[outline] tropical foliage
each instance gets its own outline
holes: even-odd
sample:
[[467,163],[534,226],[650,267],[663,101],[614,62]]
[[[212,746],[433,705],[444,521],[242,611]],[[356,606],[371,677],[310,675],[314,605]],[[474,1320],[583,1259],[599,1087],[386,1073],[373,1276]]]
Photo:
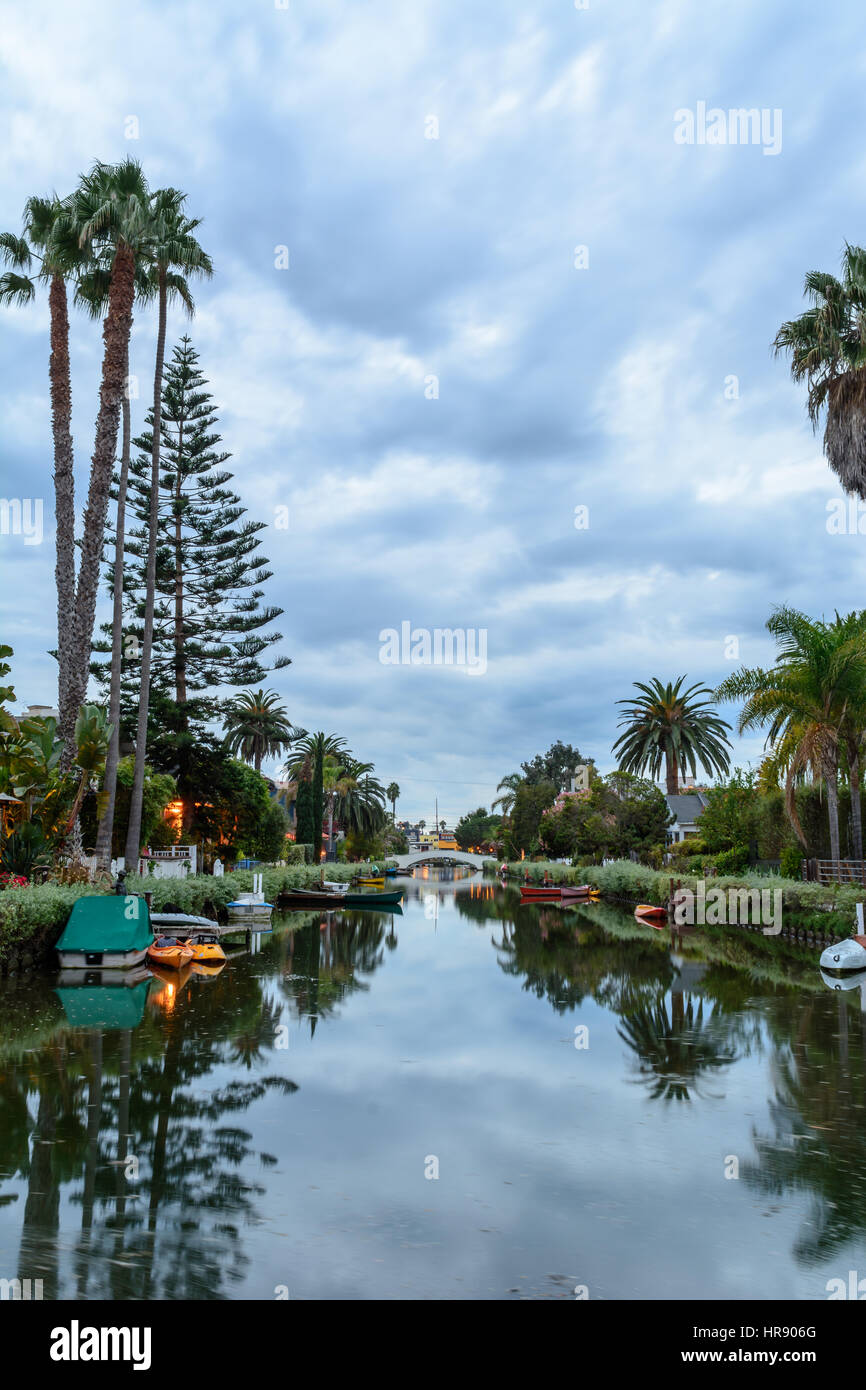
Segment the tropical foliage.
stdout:
[[685,677],[681,677],[665,686],[655,677],[648,683],[634,682],[640,695],[616,702],[626,708],[618,724],[625,729],[612,749],[623,771],[638,775],[648,774],[655,782],[664,766],[667,793],[675,795],[679,790],[679,778],[689,773],[695,777],[698,764],[712,775],[725,775],[729,767],[729,742],[725,733],[731,726],[712,711],[712,691],[698,683],[683,689]]

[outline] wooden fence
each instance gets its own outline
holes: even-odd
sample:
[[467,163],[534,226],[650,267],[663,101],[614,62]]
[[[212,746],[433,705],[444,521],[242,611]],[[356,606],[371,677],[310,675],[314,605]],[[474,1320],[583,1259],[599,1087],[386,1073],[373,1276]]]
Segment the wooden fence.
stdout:
[[805,880],[823,883],[851,883],[866,886],[866,860],[837,860],[803,859],[802,864],[802,876]]

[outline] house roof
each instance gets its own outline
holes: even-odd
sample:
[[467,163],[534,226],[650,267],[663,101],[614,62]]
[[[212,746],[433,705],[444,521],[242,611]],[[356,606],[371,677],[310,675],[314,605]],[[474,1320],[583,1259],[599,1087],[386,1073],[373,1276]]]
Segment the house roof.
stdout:
[[674,816],[677,822],[681,824],[693,823],[698,820],[705,806],[705,800],[698,794],[666,795],[665,799],[669,810]]

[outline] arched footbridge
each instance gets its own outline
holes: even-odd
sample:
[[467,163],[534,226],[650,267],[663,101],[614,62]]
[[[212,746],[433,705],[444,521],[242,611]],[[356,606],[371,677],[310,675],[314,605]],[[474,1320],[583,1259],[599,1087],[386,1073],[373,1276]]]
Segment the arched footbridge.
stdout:
[[481,869],[486,859],[492,857],[456,850],[423,850],[401,855],[388,855],[389,862],[396,861],[399,870],[408,870],[420,865],[441,863],[467,865],[477,869]]

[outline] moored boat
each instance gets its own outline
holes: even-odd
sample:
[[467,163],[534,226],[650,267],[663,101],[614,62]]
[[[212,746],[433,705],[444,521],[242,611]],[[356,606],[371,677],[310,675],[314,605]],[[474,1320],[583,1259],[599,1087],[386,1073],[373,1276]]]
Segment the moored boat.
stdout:
[[560,897],[562,894],[562,885],[550,884],[541,886],[531,885],[523,885],[521,888],[521,896],[527,898],[545,898]]
[[177,938],[165,936],[159,936],[149,947],[147,951],[148,961],[156,965],[173,969],[179,969],[189,963],[193,958],[193,950]]
[[345,902],[346,891],[332,891],[325,886],[316,890],[288,889],[280,893],[279,897],[280,905],[289,908],[311,908],[321,906],[338,907]]
[[855,935],[828,947],[822,952],[819,963],[821,969],[829,971],[861,971],[866,969],[866,935]]
[[390,891],[363,893],[348,892],[341,900],[342,905],[353,908],[360,907],[375,907],[379,908],[400,904],[403,896],[403,889]]
[[274,905],[251,893],[242,893],[234,900],[227,904],[227,909],[229,921],[237,924],[250,922],[258,924],[269,924]]
[[359,876],[354,881],[358,886],[380,887],[384,887],[384,876],[373,877],[365,876]]
[[128,969],[143,962],[152,934],[149,912],[145,899],[132,895],[99,895],[79,898],[75,903],[65,928],[56,945],[62,970],[77,969]]
[[651,925],[657,925],[657,919],[666,919],[668,915],[668,911],[666,907],[652,904],[638,904],[633,912],[637,920],[646,920]]
[[191,949],[193,962],[199,964],[225,964],[226,957],[217,936],[211,933],[200,932],[187,938],[183,944]]

